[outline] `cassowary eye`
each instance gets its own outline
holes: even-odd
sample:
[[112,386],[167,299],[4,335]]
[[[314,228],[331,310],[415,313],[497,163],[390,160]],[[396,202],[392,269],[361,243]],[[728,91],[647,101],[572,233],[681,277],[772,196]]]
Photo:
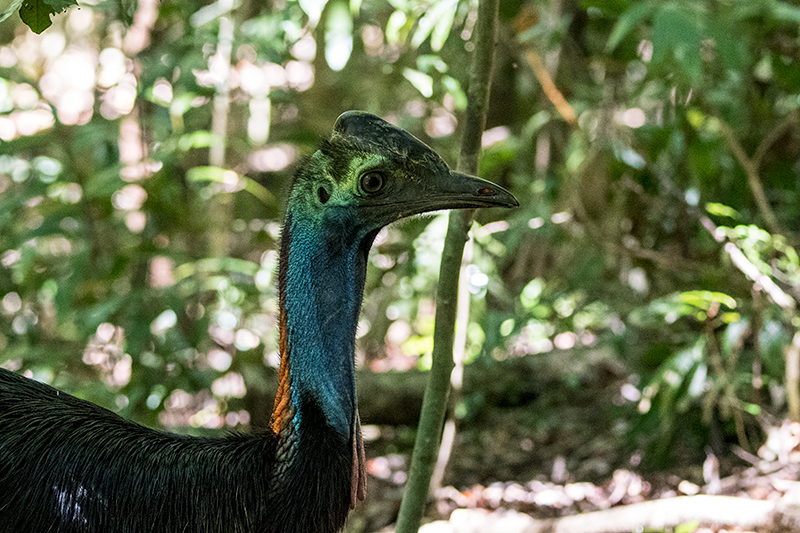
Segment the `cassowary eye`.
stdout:
[[361,178],[360,184],[362,191],[368,194],[373,194],[378,192],[383,188],[385,181],[384,176],[381,172],[371,171],[364,174]]

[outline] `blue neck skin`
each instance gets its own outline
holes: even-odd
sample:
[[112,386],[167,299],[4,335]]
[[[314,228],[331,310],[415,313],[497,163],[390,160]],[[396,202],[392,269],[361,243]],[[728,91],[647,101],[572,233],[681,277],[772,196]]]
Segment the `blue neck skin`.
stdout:
[[367,253],[372,241],[367,231],[360,230],[353,212],[345,208],[332,209],[323,217],[315,216],[303,207],[292,209],[290,205],[285,222],[280,273],[281,311],[285,337],[284,363],[289,365],[289,390],[293,429],[297,430],[302,421],[301,394],[310,394],[317,401],[329,424],[345,439],[350,439],[356,411],[356,398],[354,376],[354,360],[355,338],[365,279]]

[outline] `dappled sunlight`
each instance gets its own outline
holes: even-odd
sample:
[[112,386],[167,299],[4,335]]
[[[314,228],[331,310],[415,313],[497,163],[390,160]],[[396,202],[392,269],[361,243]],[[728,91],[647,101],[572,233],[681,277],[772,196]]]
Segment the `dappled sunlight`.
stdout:
[[[458,370],[447,423],[457,431],[442,487],[434,487],[430,531],[520,523],[519,516],[547,519],[677,496],[728,496],[776,502],[795,487],[800,465],[800,426],[782,419],[800,416],[798,205],[800,74],[795,31],[800,9],[781,1],[754,17],[729,3],[599,1],[586,3],[501,3],[500,30],[478,175],[511,190],[522,204],[516,210],[477,209],[462,267]],[[204,436],[268,426],[280,364],[278,268],[283,214],[293,173],[328,135],[337,116],[350,108],[371,112],[417,136],[455,169],[459,164],[475,46],[478,1],[280,1],[258,8],[226,0],[200,5],[143,0],[119,6],[87,3],[52,16],[52,25],[37,36],[14,15],[1,23],[0,64],[0,367],[52,384],[144,424]],[[433,355],[436,313],[450,304],[437,295],[448,214],[434,213],[381,228],[366,259],[366,280],[354,347],[365,441],[369,441],[367,467],[379,491],[366,511],[348,524],[347,533],[379,531],[395,520],[398,496],[407,479],[416,418]],[[327,201],[325,186],[343,181],[347,165],[338,165],[306,201],[314,213]],[[377,157],[369,171],[384,172],[388,183],[421,178],[409,166],[397,174]],[[80,501],[53,487],[64,513],[80,514]],[[363,222],[337,203],[342,221]],[[399,196],[394,187],[381,201],[384,209]],[[354,202],[369,196],[354,186]]]
[[287,144],[280,144],[269,146],[254,152],[249,157],[249,163],[254,170],[264,172],[268,171],[277,172],[284,170],[292,164],[296,162],[299,156],[297,148],[295,146]]
[[43,96],[56,106],[58,120],[66,125],[85,124],[91,119],[94,105],[95,74],[97,63],[97,55],[92,51],[69,47],[55,60],[51,62],[46,71],[40,79],[39,84]]
[[87,365],[95,367],[100,377],[109,387],[116,390],[128,384],[130,380],[132,368],[132,359],[130,355],[124,352],[124,330],[109,323],[104,323],[99,325],[95,334],[90,340],[83,354],[82,360]]

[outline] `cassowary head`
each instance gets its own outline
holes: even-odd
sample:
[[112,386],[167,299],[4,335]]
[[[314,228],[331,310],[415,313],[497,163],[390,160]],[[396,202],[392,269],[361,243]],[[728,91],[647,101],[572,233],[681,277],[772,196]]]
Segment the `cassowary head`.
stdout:
[[503,188],[482,179],[453,171],[433,150],[407,132],[371,114],[357,111],[348,111],[338,118],[331,136],[310,159],[294,184],[292,195],[303,195],[303,202],[316,216],[357,226],[361,235],[373,233],[385,225],[405,217],[441,209],[501,206],[510,207],[519,205],[516,199]]

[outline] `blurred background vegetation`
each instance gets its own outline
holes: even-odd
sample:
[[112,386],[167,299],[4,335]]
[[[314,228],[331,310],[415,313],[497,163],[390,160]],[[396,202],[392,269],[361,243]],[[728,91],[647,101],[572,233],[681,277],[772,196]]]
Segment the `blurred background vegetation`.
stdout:
[[[735,466],[731,449],[755,452],[769,428],[788,416],[799,419],[800,289],[800,7],[782,1],[503,0],[500,9],[500,38],[480,175],[513,190],[522,208],[478,212],[467,278],[472,305],[466,336],[466,386],[453,410],[460,429],[447,482],[457,484],[547,476],[597,480],[621,466],[661,470],[701,464],[709,452]],[[337,115],[350,108],[371,111],[407,129],[456,164],[477,3],[470,0],[233,0],[201,1],[90,0],[53,17],[53,26],[36,35],[15,14],[0,24],[0,365],[54,385],[143,423],[196,434],[266,424],[271,408],[277,359],[275,272],[282,204],[293,167],[329,131]],[[440,215],[394,226],[380,233],[371,257],[356,355],[364,384],[381,372],[383,385],[361,392],[361,404],[381,406],[369,418],[373,475],[383,477],[409,451],[415,418],[390,411],[414,411],[420,374],[430,365],[436,272],[447,218]]]

